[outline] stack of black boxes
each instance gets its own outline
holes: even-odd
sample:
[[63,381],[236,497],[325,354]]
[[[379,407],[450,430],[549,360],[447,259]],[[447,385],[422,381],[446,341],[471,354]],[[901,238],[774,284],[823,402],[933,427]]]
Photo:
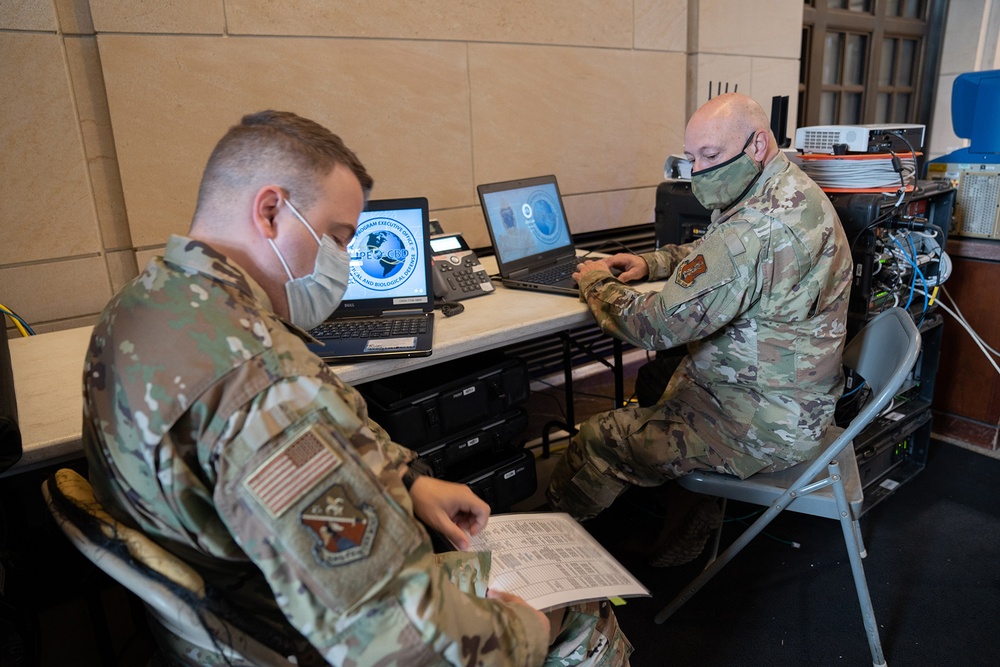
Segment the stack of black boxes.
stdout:
[[368,403],[370,417],[385,429],[394,441],[417,452],[437,478],[466,484],[496,512],[508,511],[511,505],[532,495],[536,487],[535,459],[532,453],[524,448],[524,433],[529,419],[522,405],[527,401],[530,390],[527,369],[521,360],[496,353],[488,353],[431,366],[358,386]]

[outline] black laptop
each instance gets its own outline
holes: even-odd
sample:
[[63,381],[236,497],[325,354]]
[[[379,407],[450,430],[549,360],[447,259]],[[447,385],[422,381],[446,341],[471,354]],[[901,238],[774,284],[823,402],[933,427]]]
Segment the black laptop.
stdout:
[[356,235],[347,248],[350,259],[349,281],[344,298],[337,310],[323,323],[309,333],[321,342],[309,345],[309,349],[326,361],[339,361],[401,357],[428,356],[432,351],[433,313],[434,302],[430,260],[428,204],[426,198],[370,200],[359,218]]
[[577,286],[571,275],[579,262],[569,229],[555,176],[544,176],[476,186],[493,246],[502,283],[507,287],[536,290],[578,296]]

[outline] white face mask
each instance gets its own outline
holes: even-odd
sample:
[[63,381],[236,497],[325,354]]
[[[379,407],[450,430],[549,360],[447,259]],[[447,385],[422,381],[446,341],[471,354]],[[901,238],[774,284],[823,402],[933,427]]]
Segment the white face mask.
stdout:
[[321,240],[316,234],[312,227],[288,200],[284,199],[291,212],[304,224],[319,246],[313,274],[295,279],[272,238],[268,240],[282,264],[289,278],[285,285],[290,321],[295,325],[306,330],[313,329],[324,321],[340,304],[347,287],[349,272],[349,255],[329,236],[324,234]]

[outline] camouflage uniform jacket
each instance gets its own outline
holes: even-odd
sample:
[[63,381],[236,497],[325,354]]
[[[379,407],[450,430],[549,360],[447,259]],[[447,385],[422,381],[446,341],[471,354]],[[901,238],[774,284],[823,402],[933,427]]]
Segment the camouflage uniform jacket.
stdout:
[[368,419],[364,400],[304,347],[303,334],[278,319],[260,285],[206,244],[175,236],[169,240],[164,257],[155,259],[108,304],[92,335],[85,370],[84,445],[97,498],[118,518],[138,527],[201,571],[208,582],[279,637],[294,637],[300,664],[315,663],[318,654],[331,664],[484,665],[541,665],[548,651],[548,639],[529,610],[483,598],[489,556],[467,553],[457,576],[438,566],[425,530],[412,516],[412,502],[400,480],[400,466],[414,456]]
[[841,354],[843,350],[852,263],[845,233],[828,198],[811,179],[780,152],[767,166],[746,197],[726,211],[716,211],[705,235],[691,244],[666,247],[644,256],[651,280],[668,279],[661,292],[640,293],[600,270],[586,274],[579,286],[603,331],[646,349],[666,349],[685,344],[689,353],[670,382],[660,402],[670,401],[683,414],[695,414],[712,425],[697,434],[743,478],[770,466],[778,468],[813,457],[842,390]]

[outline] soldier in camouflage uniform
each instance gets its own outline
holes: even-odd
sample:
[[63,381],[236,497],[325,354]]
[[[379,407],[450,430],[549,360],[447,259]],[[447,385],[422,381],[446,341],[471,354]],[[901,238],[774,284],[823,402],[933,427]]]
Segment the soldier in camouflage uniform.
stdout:
[[[598,415],[583,423],[554,472],[548,493],[551,506],[583,520],[607,508],[628,485],[654,486],[700,468],[746,477],[758,472],[778,470],[814,457],[842,390],[841,355],[846,335],[846,316],[852,264],[846,237],[832,205],[820,188],[778,150],[763,110],[751,99],[738,93],[716,97],[697,111],[686,129],[685,148],[693,163],[692,192],[712,213],[712,223],[701,240],[637,256],[625,254],[581,264],[576,275],[581,292],[604,332],[650,351],[687,345],[687,353],[655,407],[628,407]],[[647,277],[668,282],[659,293],[639,292],[623,283]],[[608,270],[623,269],[617,280]]]
[[[460,545],[484,526],[490,509],[466,487],[406,471],[415,454],[393,443],[368,417],[363,399],[305,347],[306,330],[328,316],[342,296],[347,278],[346,251],[372,181],[354,154],[325,128],[289,113],[262,112],[245,118],[218,143],[206,168],[189,237],[171,236],[165,251],[111,301],[94,329],[85,366],[84,445],[96,496],[118,520],[136,526],[197,569],[211,588],[213,600],[237,611],[234,623],[302,665],[626,665],[631,649],[606,603],[569,607],[546,616],[512,595],[487,590],[489,554],[459,552],[436,557],[423,523]],[[192,665],[226,664],[221,655],[168,634],[161,639],[175,662]]]

